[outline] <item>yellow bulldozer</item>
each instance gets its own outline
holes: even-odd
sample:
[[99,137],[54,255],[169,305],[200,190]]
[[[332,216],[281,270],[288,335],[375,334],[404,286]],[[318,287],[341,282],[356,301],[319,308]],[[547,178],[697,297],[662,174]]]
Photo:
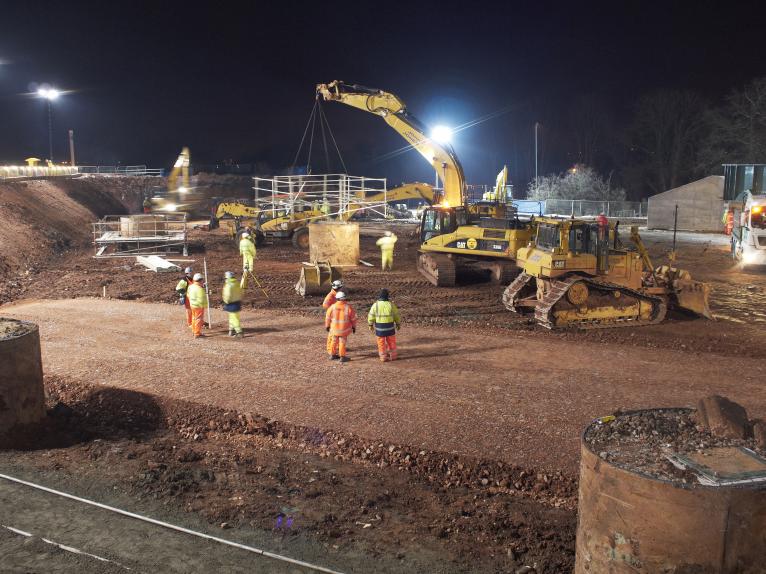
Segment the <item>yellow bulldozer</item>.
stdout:
[[523,272],[503,291],[503,304],[512,312],[533,312],[537,323],[549,329],[574,328],[585,329],[658,324],[664,319],[668,308],[682,309],[707,318],[712,318],[709,308],[709,285],[693,280],[688,272],[672,266],[654,268],[636,227],[631,227],[631,239],[637,250],[627,249],[619,240],[618,226],[586,220],[542,217],[537,220],[537,232],[534,242],[518,250],[517,261]]

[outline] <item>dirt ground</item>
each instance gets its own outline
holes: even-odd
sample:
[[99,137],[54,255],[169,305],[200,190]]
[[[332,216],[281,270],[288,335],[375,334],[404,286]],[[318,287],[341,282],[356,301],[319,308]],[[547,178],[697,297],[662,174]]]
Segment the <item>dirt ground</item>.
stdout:
[[[100,493],[109,501],[113,484],[126,505],[156,502],[155,511],[180,521],[196,519],[231,536],[261,536],[287,543],[288,551],[351,571],[375,571],[505,572],[532,565],[538,572],[570,571],[573,561],[579,434],[590,419],[623,408],[693,405],[701,396],[718,392],[745,405],[752,416],[766,416],[762,351],[766,346],[766,273],[743,272],[732,264],[724,236],[684,233],[678,234],[679,265],[711,284],[714,322],[673,314],[662,325],[578,333],[546,331],[505,310],[500,302],[502,290],[480,273],[464,274],[455,289],[435,289],[415,271],[415,226],[399,226],[394,272],[381,273],[373,230],[362,236],[362,258],[375,266],[344,270],[344,279],[353,305],[364,315],[380,287],[388,287],[403,316],[400,361],[383,365],[376,359],[372,337],[362,328],[351,340],[351,362],[342,366],[325,360],[320,297],[299,298],[292,289],[305,254],[282,241],[259,248],[256,270],[270,297],[248,290],[243,315],[247,338],[238,342],[225,337],[219,293],[223,272],[242,266],[234,245],[224,230],[192,232],[190,260],[197,271],[206,259],[213,289],[214,325],[204,340],[191,340],[173,291],[177,277],[145,271],[130,259],[96,260],[82,242],[52,252],[53,257],[17,257],[0,272],[0,314],[40,323],[49,401],[62,403],[49,419],[61,441],[49,445],[26,437],[25,450],[0,450],[0,467],[77,489],[87,482],[104,486]],[[673,245],[671,232],[641,232],[658,265]],[[291,513],[299,529],[286,535],[273,525]]]

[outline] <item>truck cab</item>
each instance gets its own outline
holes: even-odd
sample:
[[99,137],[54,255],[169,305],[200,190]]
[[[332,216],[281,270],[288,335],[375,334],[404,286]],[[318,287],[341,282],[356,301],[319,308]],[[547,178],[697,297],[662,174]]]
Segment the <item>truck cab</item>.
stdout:
[[732,237],[732,255],[746,267],[753,266],[766,266],[766,195],[749,195],[737,220],[736,213]]

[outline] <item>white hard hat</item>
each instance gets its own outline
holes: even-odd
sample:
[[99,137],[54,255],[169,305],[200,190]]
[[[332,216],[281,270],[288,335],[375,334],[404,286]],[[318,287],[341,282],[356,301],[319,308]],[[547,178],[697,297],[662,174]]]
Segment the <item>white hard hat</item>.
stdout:
[[203,279],[203,275],[201,273],[197,273],[193,276],[193,280],[195,281],[199,281]]
[[230,278],[234,278],[235,276],[234,272],[228,271],[226,271],[225,274],[225,278],[229,279]]
[[336,294],[336,300],[344,300],[346,299],[346,295],[345,292],[341,291],[338,291]]
[[386,231],[384,235],[389,237],[393,235],[391,231]]
[[184,271],[187,274],[191,274],[193,270],[192,267],[186,267]]
[[334,280],[331,285],[332,289],[337,290],[343,287],[343,284],[341,280]]
[[243,232],[241,236],[242,238],[246,238],[250,237],[250,234],[247,232]]

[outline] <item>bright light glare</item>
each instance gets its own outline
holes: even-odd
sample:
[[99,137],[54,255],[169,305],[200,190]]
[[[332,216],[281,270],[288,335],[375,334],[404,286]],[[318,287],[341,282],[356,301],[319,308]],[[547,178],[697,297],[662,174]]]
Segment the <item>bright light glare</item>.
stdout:
[[181,186],[178,188],[178,192],[180,193],[184,193],[188,192],[188,190],[185,186]]
[[443,144],[450,143],[451,139],[452,139],[453,131],[450,127],[442,125],[438,125],[433,128],[431,134],[432,139],[438,142]]
[[162,209],[165,211],[176,211],[177,207],[177,205],[172,203],[167,203]]
[[59,97],[60,93],[58,90],[50,88],[40,88],[37,92],[38,96],[49,100],[51,101],[55,100]]

